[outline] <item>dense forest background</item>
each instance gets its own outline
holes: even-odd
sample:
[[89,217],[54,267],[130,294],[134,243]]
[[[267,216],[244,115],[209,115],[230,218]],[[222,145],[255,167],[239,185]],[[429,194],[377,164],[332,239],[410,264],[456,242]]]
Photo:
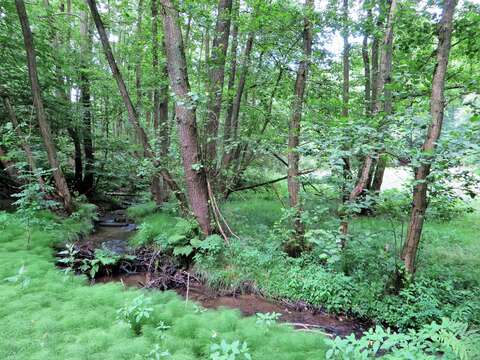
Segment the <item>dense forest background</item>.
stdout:
[[[49,231],[51,223],[74,222],[121,206],[125,199],[133,198],[126,213],[141,226],[130,242],[157,249],[176,259],[180,266],[202,275],[212,289],[253,287],[268,297],[302,301],[332,313],[350,316],[365,324],[390,326],[401,334],[418,331],[411,339],[393,338],[394,345],[373,351],[372,356],[411,350],[415,354],[476,358],[471,332],[480,324],[478,228],[479,224],[480,96],[480,3],[476,1],[344,0],[340,1],[246,0],[85,0],[4,1],[0,1],[0,196],[6,233],[11,223],[27,230],[29,247],[33,241],[28,229],[37,228]],[[363,356],[372,350],[369,340],[335,341],[328,356],[342,358],[349,346]],[[93,263],[82,269],[69,265],[76,272],[89,273]],[[451,337],[435,339],[435,330]],[[389,335],[377,335],[384,345]],[[428,327],[435,320],[441,329]]]

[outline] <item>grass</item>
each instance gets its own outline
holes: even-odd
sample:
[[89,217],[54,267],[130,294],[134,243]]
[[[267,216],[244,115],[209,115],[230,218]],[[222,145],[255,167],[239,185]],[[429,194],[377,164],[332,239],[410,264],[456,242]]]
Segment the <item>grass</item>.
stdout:
[[[88,229],[88,222],[77,219],[61,220],[51,216],[43,219],[43,225],[31,229],[31,248],[27,247],[27,231],[16,215],[0,213],[0,358],[6,360],[73,359],[145,359],[156,344],[169,351],[172,359],[208,359],[210,344],[226,339],[229,343],[235,340],[246,341],[253,359],[283,359],[287,360],[324,359],[325,346],[321,336],[296,332],[286,326],[273,326],[268,329],[255,323],[255,318],[241,318],[238,312],[229,310],[198,312],[198,308],[191,303],[187,304],[173,292],[146,292],[135,289],[124,289],[120,283],[101,284],[89,287],[84,277],[65,275],[55,267],[51,246],[60,241],[65,241]],[[116,321],[116,310],[137,297],[141,292],[151,299],[152,314],[142,329],[142,335],[136,336],[126,325]],[[30,280],[23,289],[20,282],[9,282],[2,279],[14,276],[23,265],[27,271],[20,278]],[[162,321],[170,326],[164,340],[159,340],[159,334],[155,327]]]

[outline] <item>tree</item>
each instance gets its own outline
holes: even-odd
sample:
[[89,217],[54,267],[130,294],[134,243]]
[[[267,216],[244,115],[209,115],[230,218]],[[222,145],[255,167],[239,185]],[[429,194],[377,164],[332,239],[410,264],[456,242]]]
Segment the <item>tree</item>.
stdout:
[[415,182],[413,192],[413,203],[407,235],[402,254],[405,266],[407,272],[413,274],[416,270],[415,266],[419,243],[420,243],[427,205],[428,177],[430,174],[432,164],[437,143],[441,133],[444,116],[445,100],[445,82],[451,45],[451,41],[453,29],[453,17],[458,0],[445,0],[441,19],[438,26],[438,43],[436,53],[436,63],[433,75],[430,102],[431,123],[428,128],[425,140],[422,147],[422,153],[425,157],[422,161],[421,165],[415,169]]
[[149,143],[146,132],[141,126],[121,73],[116,62],[102,21],[98,12],[95,0],[87,0],[87,4],[89,5],[93,19],[100,37],[103,49],[113,75],[115,79],[123,101],[126,108],[129,120],[136,131],[144,150],[144,155],[153,160],[155,167],[159,168],[159,173],[175,195],[183,212],[186,213],[188,208],[186,199],[183,193],[178,186],[168,170],[162,167],[159,160],[155,158]]
[[300,187],[299,180],[299,154],[298,150],[301,128],[300,124],[302,115],[304,97],[312,48],[313,36],[312,27],[309,16],[313,10],[314,4],[314,0],[307,0],[305,3],[305,13],[303,35],[303,53],[304,57],[300,62],[297,72],[295,84],[295,92],[292,107],[292,114],[289,123],[288,150],[288,183],[289,203],[291,208],[295,211],[293,224],[294,230],[293,236],[294,240],[287,243],[286,251],[292,256],[298,256],[302,251],[304,247],[304,227],[301,218],[301,214],[302,210],[299,197],[299,191]]
[[52,137],[50,126],[46,114],[43,103],[41,90],[38,78],[36,58],[32,35],[24,2],[23,0],[16,0],[15,3],[21,26],[23,35],[25,48],[27,56],[27,63],[33,101],[40,130],[47,152],[48,160],[53,173],[56,191],[62,199],[65,210],[69,213],[73,211],[73,201],[66,181],[58,160],[57,153]]
[[170,84],[175,96],[176,103],[175,108],[178,131],[180,139],[181,149],[185,179],[189,197],[189,201],[193,212],[204,234],[210,234],[212,230],[209,211],[207,182],[204,165],[202,165],[197,132],[195,105],[191,96],[185,55],[184,51],[182,33],[178,21],[178,13],[171,0],[161,0],[164,34]]
[[211,173],[215,167],[215,161],[217,153],[216,148],[221,108],[224,83],[225,63],[230,30],[230,23],[232,7],[232,0],[219,0],[218,5],[217,18],[216,22],[215,35],[213,42],[212,55],[210,63],[209,103],[208,108],[208,118],[206,126],[206,136],[207,134],[205,153],[207,169],[207,173]]

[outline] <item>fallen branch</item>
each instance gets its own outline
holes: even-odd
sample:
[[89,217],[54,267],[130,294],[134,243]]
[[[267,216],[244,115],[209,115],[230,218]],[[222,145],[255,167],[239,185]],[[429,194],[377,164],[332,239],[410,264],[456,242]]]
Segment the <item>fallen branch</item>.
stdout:
[[[252,189],[259,187],[273,184],[280,181],[288,179],[288,175],[280,178],[275,179],[268,181],[252,185],[245,186],[229,190],[228,193],[229,194],[240,191]],[[298,173],[298,176],[305,175],[313,172],[317,170],[318,169],[307,169],[309,170],[305,170]]]

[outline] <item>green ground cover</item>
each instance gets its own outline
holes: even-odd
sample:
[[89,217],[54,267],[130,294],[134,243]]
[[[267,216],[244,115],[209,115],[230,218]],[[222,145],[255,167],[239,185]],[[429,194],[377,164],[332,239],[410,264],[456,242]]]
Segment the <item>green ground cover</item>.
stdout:
[[[254,318],[241,319],[239,313],[231,310],[213,311],[202,311],[192,303],[187,304],[173,292],[144,291],[124,288],[118,283],[113,283],[89,286],[85,277],[65,275],[54,266],[54,258],[51,246],[56,242],[74,238],[78,233],[90,231],[90,223],[77,218],[62,221],[52,215],[42,214],[42,222],[31,229],[30,249],[27,245],[28,233],[17,215],[0,213],[0,296],[2,305],[0,309],[0,358],[8,360],[61,359],[102,359],[228,359],[222,356],[222,348],[211,349],[212,345],[224,343],[224,349],[231,351],[238,340],[240,350],[246,342],[248,349],[244,354],[237,355],[234,359],[247,359],[245,353],[255,359],[323,359],[326,348],[322,336],[296,332],[286,326],[272,326],[268,328],[256,324]],[[141,320],[141,334],[137,336],[127,325],[118,321],[117,311],[137,298],[144,293],[147,300],[142,300],[140,305],[150,316]]]

